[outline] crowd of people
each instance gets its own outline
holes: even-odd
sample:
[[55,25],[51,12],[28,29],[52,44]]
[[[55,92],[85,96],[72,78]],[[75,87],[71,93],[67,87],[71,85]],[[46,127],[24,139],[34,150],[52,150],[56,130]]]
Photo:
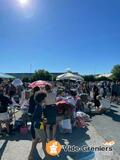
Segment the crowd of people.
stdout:
[[[6,127],[6,135],[10,136],[10,114],[8,111],[9,106],[16,106],[22,113],[22,119],[26,127],[29,120],[31,123],[31,129],[30,129],[33,141],[32,140],[32,145],[31,150],[29,156],[29,160],[32,160],[34,151],[38,142],[43,142],[43,148],[45,148],[46,141],[55,140],[56,138],[56,130],[57,126],[62,119],[60,118],[66,117],[70,119],[73,126],[75,126],[75,114],[80,111],[85,112],[85,105],[87,105],[90,110],[94,105],[98,110],[101,105],[101,98],[108,99],[111,101],[115,101],[119,104],[120,88],[120,82],[98,82],[100,83],[94,82],[73,82],[68,81],[64,82],[52,82],[52,85],[47,85],[43,88],[37,87],[30,89],[27,84],[23,84],[23,86],[19,86],[15,87],[10,81],[5,82],[3,81],[0,85],[0,135],[3,136],[2,128],[4,123]],[[66,105],[64,104],[72,106],[69,110],[62,106]],[[61,108],[57,107],[61,105]]]
[[105,98],[110,98],[111,103],[112,101],[116,101],[116,103],[119,103],[120,91],[120,83],[119,81],[113,82],[106,81],[103,81],[99,82],[78,82],[74,83],[74,82],[69,85],[67,84],[69,83],[65,83],[68,85],[64,87],[69,89],[68,90],[71,88],[75,88],[78,94],[85,93],[86,93],[92,97],[95,96],[94,98],[98,95],[99,95]]

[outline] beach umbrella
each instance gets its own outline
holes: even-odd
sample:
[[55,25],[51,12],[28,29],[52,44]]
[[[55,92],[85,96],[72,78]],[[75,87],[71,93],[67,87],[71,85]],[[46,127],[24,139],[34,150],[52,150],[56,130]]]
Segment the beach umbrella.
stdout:
[[22,86],[23,84],[23,82],[19,79],[15,79],[12,83],[12,85],[16,86],[14,87]]
[[74,74],[71,72],[67,72],[61,75],[57,76],[56,80],[69,80],[80,81],[84,81],[83,77],[82,77],[78,74]]
[[0,73],[0,78],[5,79],[14,79],[15,77],[8,74],[2,73]]
[[49,83],[45,81],[39,80],[31,83],[30,83],[28,87],[31,88],[39,87],[42,88],[46,86],[47,85],[49,85],[51,87],[53,86]]

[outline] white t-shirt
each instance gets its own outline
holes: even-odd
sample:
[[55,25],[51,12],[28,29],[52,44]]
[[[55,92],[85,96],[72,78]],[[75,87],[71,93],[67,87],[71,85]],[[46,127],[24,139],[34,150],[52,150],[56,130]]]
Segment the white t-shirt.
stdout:
[[45,105],[51,105],[56,104],[56,94],[52,92],[48,93],[47,92],[47,97],[45,99]]

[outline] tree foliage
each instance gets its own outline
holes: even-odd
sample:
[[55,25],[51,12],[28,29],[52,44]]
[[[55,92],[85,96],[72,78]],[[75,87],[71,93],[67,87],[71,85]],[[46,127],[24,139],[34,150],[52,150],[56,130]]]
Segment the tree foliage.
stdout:
[[120,80],[120,65],[118,64],[119,65],[115,65],[112,70],[112,76],[113,80]]
[[27,83],[31,81],[32,80],[28,77],[23,77],[22,80],[23,82],[27,82]]
[[95,76],[93,75],[87,75],[83,76],[84,80],[88,82],[91,82],[89,81],[94,82],[95,80]]
[[31,80],[33,81],[42,80],[51,81],[52,79],[52,75],[47,71],[43,69],[41,70],[34,71],[36,72],[34,73]]
[[102,81],[111,81],[111,79],[103,76],[103,77],[96,78],[96,81],[99,81],[97,82]]

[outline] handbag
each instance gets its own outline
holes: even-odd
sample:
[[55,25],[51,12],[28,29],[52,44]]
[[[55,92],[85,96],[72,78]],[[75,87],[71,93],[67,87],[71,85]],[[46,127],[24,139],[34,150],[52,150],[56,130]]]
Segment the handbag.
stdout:
[[24,135],[27,134],[28,134],[28,127],[24,126],[22,127],[20,127],[20,133]]
[[63,133],[72,133],[72,129],[71,120],[69,119],[65,119],[61,121],[60,124],[60,132]]

